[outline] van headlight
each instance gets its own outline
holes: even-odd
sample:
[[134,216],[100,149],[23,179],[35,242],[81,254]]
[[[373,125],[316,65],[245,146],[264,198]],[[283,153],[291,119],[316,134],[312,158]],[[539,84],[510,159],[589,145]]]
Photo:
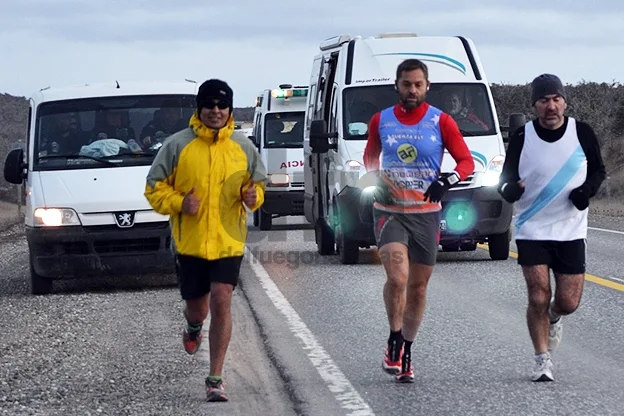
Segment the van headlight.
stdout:
[[498,185],[504,162],[504,155],[496,155],[490,162],[488,166],[482,179],[482,186],[493,186]]
[[267,186],[271,187],[284,187],[288,186],[290,182],[290,178],[288,174],[278,173],[274,173],[276,174],[270,174],[268,177],[268,181]]
[[356,160],[347,160],[345,164],[345,170],[350,171],[359,171],[363,168],[363,164]]
[[66,208],[37,208],[34,212],[34,223],[36,226],[53,227],[57,226],[80,225],[81,223],[76,212],[72,209]]

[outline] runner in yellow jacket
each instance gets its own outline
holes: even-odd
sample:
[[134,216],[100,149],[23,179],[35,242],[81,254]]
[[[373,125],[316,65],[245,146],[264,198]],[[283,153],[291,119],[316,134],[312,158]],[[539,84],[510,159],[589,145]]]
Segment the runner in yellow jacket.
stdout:
[[210,327],[210,373],[206,380],[208,401],[228,401],[221,378],[223,365],[231,334],[231,296],[237,284],[247,235],[245,205],[253,212],[263,204],[266,179],[266,169],[253,143],[245,135],[234,130],[232,89],[223,81],[211,79],[200,86],[197,96],[198,109],[189,122],[189,127],[169,137],[155,158],[147,177],[145,196],[155,211],[169,216],[176,257],[176,263],[182,298],[186,301],[185,315],[187,326],[183,333],[183,341],[186,352],[193,355],[201,344],[203,322],[212,309]]

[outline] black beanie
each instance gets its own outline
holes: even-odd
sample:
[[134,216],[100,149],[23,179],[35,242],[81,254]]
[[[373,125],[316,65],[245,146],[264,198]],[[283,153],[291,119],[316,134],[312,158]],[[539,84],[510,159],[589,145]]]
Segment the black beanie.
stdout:
[[557,94],[567,100],[564,86],[561,81],[556,75],[550,74],[543,74],[536,77],[531,84],[532,91],[531,98],[531,104],[533,105],[541,98],[551,94]]
[[197,108],[198,112],[201,111],[201,108],[207,105],[212,105],[213,100],[223,100],[228,103],[231,111],[232,111],[233,99],[233,91],[226,82],[218,79],[211,79],[206,81],[200,86],[196,97],[197,101]]

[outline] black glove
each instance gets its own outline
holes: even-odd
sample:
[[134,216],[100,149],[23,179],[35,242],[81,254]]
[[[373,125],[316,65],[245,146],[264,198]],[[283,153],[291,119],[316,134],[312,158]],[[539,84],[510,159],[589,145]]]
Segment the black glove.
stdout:
[[519,182],[508,182],[501,187],[500,194],[507,202],[512,203],[518,201],[524,192],[524,187],[520,186]]
[[428,188],[424,194],[424,200],[434,203],[440,202],[443,197],[450,188],[460,180],[455,173],[444,177],[440,177],[437,181],[432,183]]
[[589,207],[589,196],[585,190],[581,187],[578,187],[570,192],[569,198],[578,210],[582,211]]

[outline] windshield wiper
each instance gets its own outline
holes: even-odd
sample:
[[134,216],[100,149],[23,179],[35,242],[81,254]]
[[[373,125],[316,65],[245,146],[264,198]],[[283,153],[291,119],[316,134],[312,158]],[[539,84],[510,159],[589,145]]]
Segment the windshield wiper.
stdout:
[[44,159],[76,159],[80,158],[93,160],[107,165],[114,166],[119,166],[119,164],[106,159],[93,156],[84,155],[78,154],[70,154],[66,155],[47,155],[38,157],[37,161]]
[[122,152],[117,155],[108,157],[106,158],[112,158],[120,156],[125,156],[144,157],[155,157],[155,153],[143,152],[136,152],[138,153],[130,152]]

